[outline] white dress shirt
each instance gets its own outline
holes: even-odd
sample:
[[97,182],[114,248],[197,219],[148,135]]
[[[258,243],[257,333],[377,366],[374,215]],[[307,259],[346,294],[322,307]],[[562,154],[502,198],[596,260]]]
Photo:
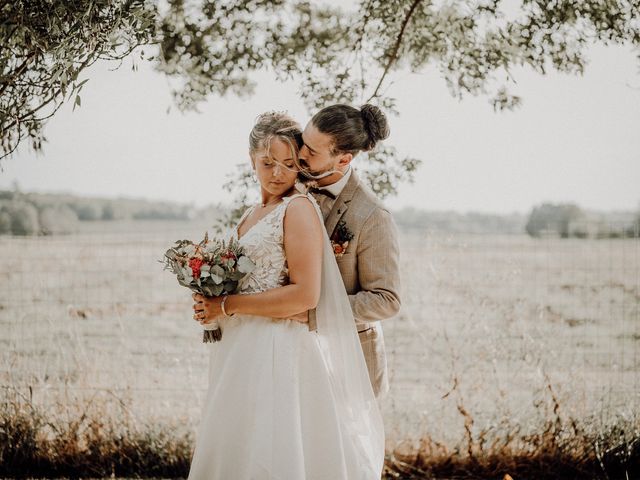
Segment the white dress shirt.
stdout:
[[[346,185],[351,174],[351,166],[349,166],[346,173],[345,173],[340,180],[332,184],[317,188],[320,190],[325,190],[331,193],[337,197],[342,191]],[[326,195],[316,194],[315,197],[323,214],[324,219],[326,220],[334,204],[335,200]]]

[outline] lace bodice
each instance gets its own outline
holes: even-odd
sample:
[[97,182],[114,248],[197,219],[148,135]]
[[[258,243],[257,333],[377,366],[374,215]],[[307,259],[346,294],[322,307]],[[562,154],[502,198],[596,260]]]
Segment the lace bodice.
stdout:
[[285,197],[281,203],[247,230],[242,237],[238,239],[238,228],[253,209],[254,207],[247,209],[231,233],[239,242],[249,257],[256,265],[255,269],[238,284],[239,293],[254,293],[274,288],[288,283],[288,269],[284,246],[284,236],[283,221],[288,203],[294,198],[305,195],[297,194],[290,197]]

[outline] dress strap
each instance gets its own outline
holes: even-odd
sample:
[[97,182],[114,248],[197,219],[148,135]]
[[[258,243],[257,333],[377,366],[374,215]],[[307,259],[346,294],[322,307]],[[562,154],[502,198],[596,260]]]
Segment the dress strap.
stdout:
[[307,193],[298,193],[291,196],[283,198],[283,203],[287,204],[292,200],[299,197],[305,197],[309,198]]
[[234,235],[237,239],[239,238],[239,234],[238,232],[239,228],[243,223],[246,218],[253,210],[255,206],[256,205],[251,205],[246,209],[239,219],[232,228],[232,231]]
[[254,209],[255,205],[250,205],[244,212],[240,218],[237,223],[237,226],[239,226],[250,213]]

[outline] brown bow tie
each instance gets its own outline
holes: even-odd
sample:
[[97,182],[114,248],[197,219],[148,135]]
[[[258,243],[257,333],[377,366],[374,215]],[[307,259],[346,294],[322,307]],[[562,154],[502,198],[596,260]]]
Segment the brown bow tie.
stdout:
[[324,195],[330,198],[335,200],[336,199],[336,195],[335,195],[331,192],[325,189],[322,189],[314,187],[310,187],[309,190],[310,193],[319,194]]

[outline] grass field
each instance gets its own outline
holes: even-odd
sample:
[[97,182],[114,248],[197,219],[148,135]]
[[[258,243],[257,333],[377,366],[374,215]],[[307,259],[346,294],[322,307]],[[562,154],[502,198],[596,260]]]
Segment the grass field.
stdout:
[[[381,401],[390,451],[401,453],[421,450],[436,457],[438,452],[489,453],[499,445],[528,449],[526,440],[554,421],[597,434],[622,423],[637,426],[640,401],[640,241],[632,239],[588,240],[507,236],[437,235],[424,232],[402,232],[403,308],[397,317],[383,322],[391,380],[391,393]],[[207,360],[199,325],[191,319],[191,297],[158,262],[166,248],[178,238],[201,238],[207,225],[179,222],[89,223],[80,235],[33,238],[0,237],[0,380],[5,398],[11,394],[59,418],[73,418],[104,407],[104,417],[125,417],[135,424],[162,423],[188,435],[197,423],[206,386]],[[76,405],[94,405],[79,413]]]

